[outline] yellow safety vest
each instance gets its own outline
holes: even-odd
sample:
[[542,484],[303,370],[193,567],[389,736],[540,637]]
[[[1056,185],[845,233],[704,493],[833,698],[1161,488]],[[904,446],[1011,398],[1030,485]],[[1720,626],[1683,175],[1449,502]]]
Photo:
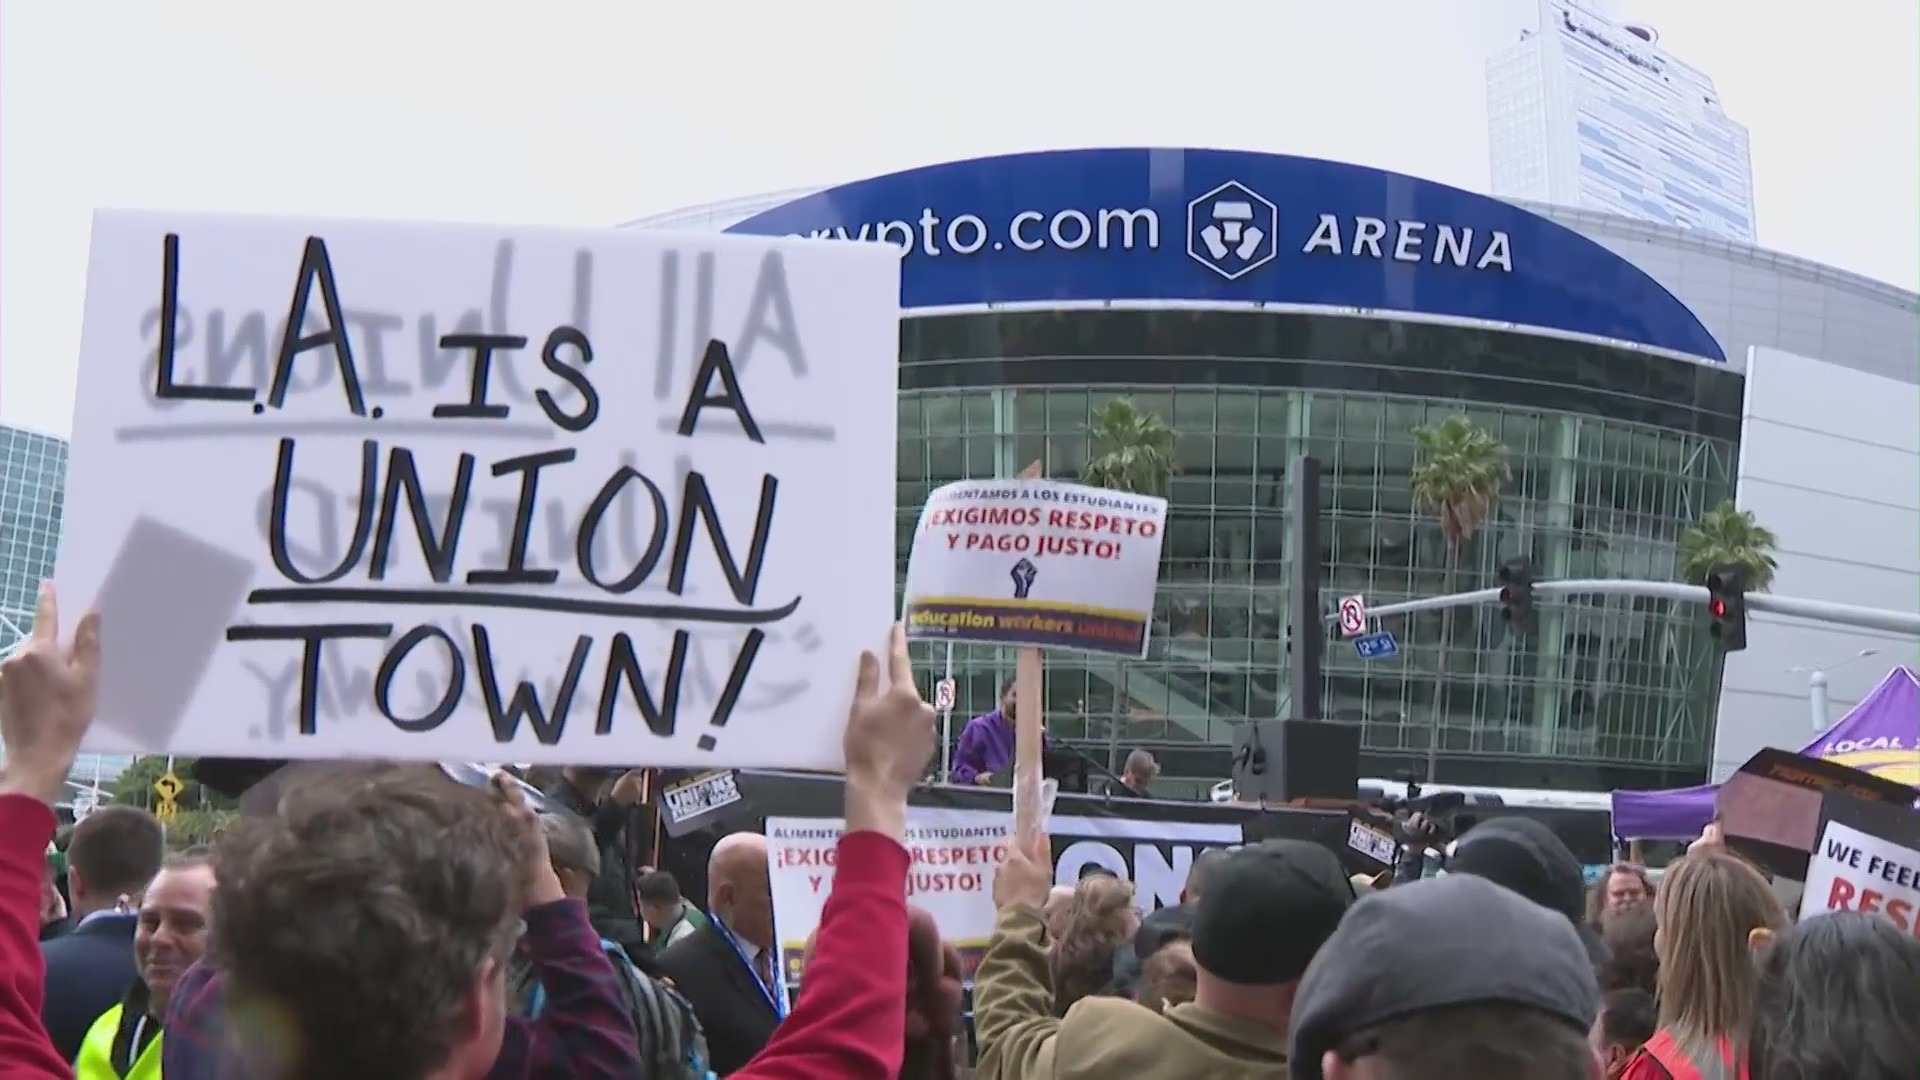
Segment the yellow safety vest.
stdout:
[[161,1080],[162,1034],[154,1037],[134,1061],[128,1072],[123,1074],[116,1071],[112,1062],[112,1049],[121,1021],[124,1006],[116,1005],[101,1016],[89,1029],[75,1063],[75,1080]]

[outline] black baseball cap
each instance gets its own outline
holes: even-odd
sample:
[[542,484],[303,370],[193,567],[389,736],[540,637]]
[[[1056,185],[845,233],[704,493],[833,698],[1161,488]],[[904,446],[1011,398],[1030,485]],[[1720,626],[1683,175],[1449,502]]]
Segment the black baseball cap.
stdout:
[[1216,978],[1240,985],[1275,985],[1298,980],[1356,900],[1354,891],[1337,857],[1326,848],[1306,841],[1277,839],[1237,848],[1211,867],[1194,915],[1192,946],[1197,965]]
[[1573,925],[1562,915],[1481,877],[1456,873],[1402,885],[1369,895],[1354,906],[1308,968],[1296,996],[1290,1037],[1289,1074],[1294,1080],[1322,1080],[1321,1057],[1350,1035],[1391,1021],[1434,1010],[1480,1004],[1502,1004],[1534,1009],[1585,1034],[1598,1014],[1601,999],[1593,967]]

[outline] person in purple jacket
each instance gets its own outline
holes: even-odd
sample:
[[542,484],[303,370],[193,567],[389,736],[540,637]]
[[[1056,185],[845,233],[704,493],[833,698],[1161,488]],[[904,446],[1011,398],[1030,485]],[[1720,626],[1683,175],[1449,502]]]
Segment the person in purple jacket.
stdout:
[[[951,783],[984,786],[1009,784],[1014,761],[1016,704],[1014,679],[1010,678],[1001,687],[999,708],[970,720],[964,728],[953,758]],[[1047,745],[1043,727],[1043,748]]]

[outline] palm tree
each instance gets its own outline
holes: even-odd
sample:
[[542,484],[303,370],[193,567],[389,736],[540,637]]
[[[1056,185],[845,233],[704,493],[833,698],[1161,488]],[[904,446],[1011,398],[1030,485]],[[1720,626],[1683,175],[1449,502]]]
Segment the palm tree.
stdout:
[[[1497,438],[1465,416],[1452,416],[1437,423],[1415,427],[1416,458],[1410,485],[1415,508],[1436,516],[1446,547],[1445,587],[1449,589],[1458,571],[1460,547],[1475,535],[1486,522],[1511,476],[1506,460],[1506,449]],[[1443,692],[1453,631],[1454,608],[1442,611],[1441,639],[1437,659],[1426,774],[1428,783],[1436,779],[1438,744],[1441,738]]]
[[[1117,398],[1101,406],[1086,429],[1090,444],[1089,459],[1082,470],[1081,481],[1090,485],[1127,493],[1167,497],[1177,464],[1175,453],[1177,435],[1158,415],[1139,409],[1130,398]],[[1119,731],[1127,706],[1126,659],[1117,657],[1114,682],[1115,694],[1109,733],[1108,772],[1119,772]]]
[[1683,582],[1701,585],[1714,570],[1733,565],[1743,570],[1745,589],[1756,592],[1768,591],[1777,570],[1777,537],[1769,530],[1759,525],[1753,512],[1740,510],[1730,498],[1709,511],[1681,535],[1677,568]]

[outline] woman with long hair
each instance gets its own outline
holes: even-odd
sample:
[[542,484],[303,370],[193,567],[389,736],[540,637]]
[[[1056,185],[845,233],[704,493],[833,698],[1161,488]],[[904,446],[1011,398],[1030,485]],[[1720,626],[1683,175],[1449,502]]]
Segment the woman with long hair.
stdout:
[[1920,1061],[1920,943],[1884,917],[1847,911],[1804,920],[1778,937],[1762,954],[1749,1058],[1752,1080],[1911,1080]]
[[1753,1017],[1757,980],[1752,950],[1765,943],[1787,923],[1785,913],[1766,878],[1751,863],[1716,846],[1699,845],[1667,869],[1655,900],[1655,950],[1658,956],[1658,1030],[1622,1072],[1622,1080],[1746,1080],[1745,1051]]
[[1115,951],[1131,942],[1140,922],[1133,905],[1133,886],[1112,876],[1096,875],[1079,880],[1065,929],[1051,956],[1055,1015],[1062,1016],[1080,998],[1101,994],[1113,979]]
[[[957,1080],[961,1055],[958,1041],[963,1035],[964,991],[962,961],[956,949],[944,941],[933,917],[926,910],[908,905],[908,975],[904,1006],[906,1013],[905,1048],[898,1080]],[[815,937],[810,935],[803,950],[809,965],[813,955]],[[803,964],[801,992],[807,991]]]

